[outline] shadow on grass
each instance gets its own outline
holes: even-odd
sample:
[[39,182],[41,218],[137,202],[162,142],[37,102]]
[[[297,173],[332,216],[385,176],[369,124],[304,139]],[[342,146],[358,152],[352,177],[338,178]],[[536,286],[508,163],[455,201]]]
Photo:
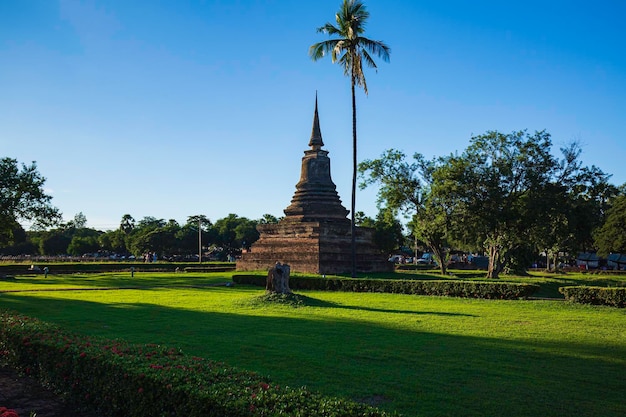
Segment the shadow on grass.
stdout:
[[9,282],[16,284],[33,285],[24,289],[5,290],[10,292],[78,290],[91,290],[121,288],[126,289],[147,289],[167,287],[184,286],[192,287],[197,286],[222,285],[232,281],[230,277],[210,276],[202,276],[190,274],[173,274],[158,276],[151,274],[137,274],[132,279],[129,274],[105,273],[107,274],[81,274],[53,276],[46,278],[42,275],[36,275],[30,276],[26,275],[13,278]]
[[[342,396],[365,401],[376,400],[381,408],[399,411],[408,416],[462,415],[467,416],[561,416],[574,415],[614,417],[626,415],[625,345],[609,346],[602,342],[586,343],[534,340],[504,340],[482,337],[411,331],[389,327],[358,319],[326,319],[286,316],[258,316],[245,311],[238,313],[201,312],[142,303],[101,304],[96,302],[33,297],[16,294],[0,294],[0,305],[62,326],[82,334],[124,339],[137,343],[158,343],[182,348],[189,354],[202,356],[270,376],[274,382],[294,386],[304,385],[328,395]],[[347,307],[306,297],[312,307],[346,308]],[[449,317],[444,320],[463,320],[463,317]]]

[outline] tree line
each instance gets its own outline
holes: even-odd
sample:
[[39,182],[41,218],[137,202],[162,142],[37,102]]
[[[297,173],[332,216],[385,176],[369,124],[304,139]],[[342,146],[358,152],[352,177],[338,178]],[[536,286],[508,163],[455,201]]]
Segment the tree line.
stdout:
[[274,223],[280,220],[269,213],[257,220],[253,220],[233,214],[212,223],[205,215],[189,216],[185,224],[180,224],[175,219],[166,220],[148,216],[136,221],[129,213],[122,217],[119,228],[107,231],[102,231],[86,227],[86,218],[82,213],[78,213],[73,220],[48,230],[36,230],[24,231],[19,224],[13,229],[13,239],[0,249],[2,255],[22,255],[26,254],[56,256],[62,255],[115,258],[132,256],[139,259],[148,253],[157,255],[158,259],[181,260],[197,259],[201,255],[216,260],[224,260],[239,255],[243,249],[247,249],[260,237],[255,227],[260,223]]

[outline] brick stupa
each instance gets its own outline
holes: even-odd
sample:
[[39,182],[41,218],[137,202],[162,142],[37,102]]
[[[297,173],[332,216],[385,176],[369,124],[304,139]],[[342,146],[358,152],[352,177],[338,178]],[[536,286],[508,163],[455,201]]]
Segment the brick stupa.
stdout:
[[[330,159],[327,151],[322,149],[323,143],[320,127],[316,97],[312,132],[309,144],[310,149],[305,151],[302,160],[300,179],[290,205],[284,210],[285,216],[276,224],[262,224],[257,227],[260,234],[259,240],[252,245],[250,251],[242,254],[241,260],[237,262],[237,271],[267,270],[278,262],[290,264],[292,272],[320,274],[339,274],[350,273],[352,265],[351,256],[351,223],[347,216],[349,212],[342,204],[330,175]],[[387,261],[373,243],[373,229],[356,227],[357,256],[356,261],[357,272],[387,272],[393,269],[393,264]]]

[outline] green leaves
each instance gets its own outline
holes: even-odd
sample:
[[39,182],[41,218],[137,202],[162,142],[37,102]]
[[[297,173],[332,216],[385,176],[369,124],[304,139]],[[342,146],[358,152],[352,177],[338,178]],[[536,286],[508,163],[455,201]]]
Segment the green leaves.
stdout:
[[7,243],[6,237],[10,235],[16,223],[21,220],[32,220],[41,227],[53,225],[60,221],[61,215],[57,208],[51,206],[52,197],[47,194],[43,188],[46,179],[39,173],[35,161],[29,166],[23,164],[19,168],[17,160],[7,157],[0,159],[0,244]]
[[317,29],[317,33],[323,33],[337,38],[313,44],[309,49],[309,55],[315,62],[330,52],[333,63],[337,63],[343,68],[345,76],[350,76],[352,83],[363,88],[365,93],[368,93],[366,81],[363,70],[362,61],[370,68],[377,68],[373,55],[388,63],[390,55],[390,49],[384,42],[372,40],[362,36],[365,31],[365,26],[369,17],[369,13],[362,1],[355,0],[344,0],[340,9],[335,17],[337,24],[328,23]]

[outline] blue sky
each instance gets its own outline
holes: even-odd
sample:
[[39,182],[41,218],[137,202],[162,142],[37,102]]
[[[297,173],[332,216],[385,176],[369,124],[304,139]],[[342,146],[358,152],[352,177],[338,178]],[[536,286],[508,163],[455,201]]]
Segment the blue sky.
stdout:
[[[333,19],[341,0],[298,1],[260,0],[252,1],[0,0],[0,155],[26,163],[36,161],[53,201],[68,221],[81,211],[92,228],[114,229],[127,212],[138,220],[147,216],[184,222],[189,215],[204,214],[213,221],[233,213],[256,220],[267,213],[279,216],[289,204],[299,179],[301,158],[308,145],[317,90],[322,135],[331,160],[332,176],[345,207],[350,207],[351,157],[351,114],[349,81],[330,59],[314,62],[308,56],[309,45],[327,38],[315,29]],[[371,14],[366,35],[391,46],[391,61],[366,72],[369,94],[357,93],[359,160],[376,158],[389,147],[431,158],[465,150],[471,137],[488,131],[547,130],[552,136],[555,151],[574,140],[583,145],[582,161],[613,175],[615,185],[626,184],[626,1],[416,1],[370,0],[365,2]],[[368,189],[357,194],[357,210],[376,216],[376,189]]]

